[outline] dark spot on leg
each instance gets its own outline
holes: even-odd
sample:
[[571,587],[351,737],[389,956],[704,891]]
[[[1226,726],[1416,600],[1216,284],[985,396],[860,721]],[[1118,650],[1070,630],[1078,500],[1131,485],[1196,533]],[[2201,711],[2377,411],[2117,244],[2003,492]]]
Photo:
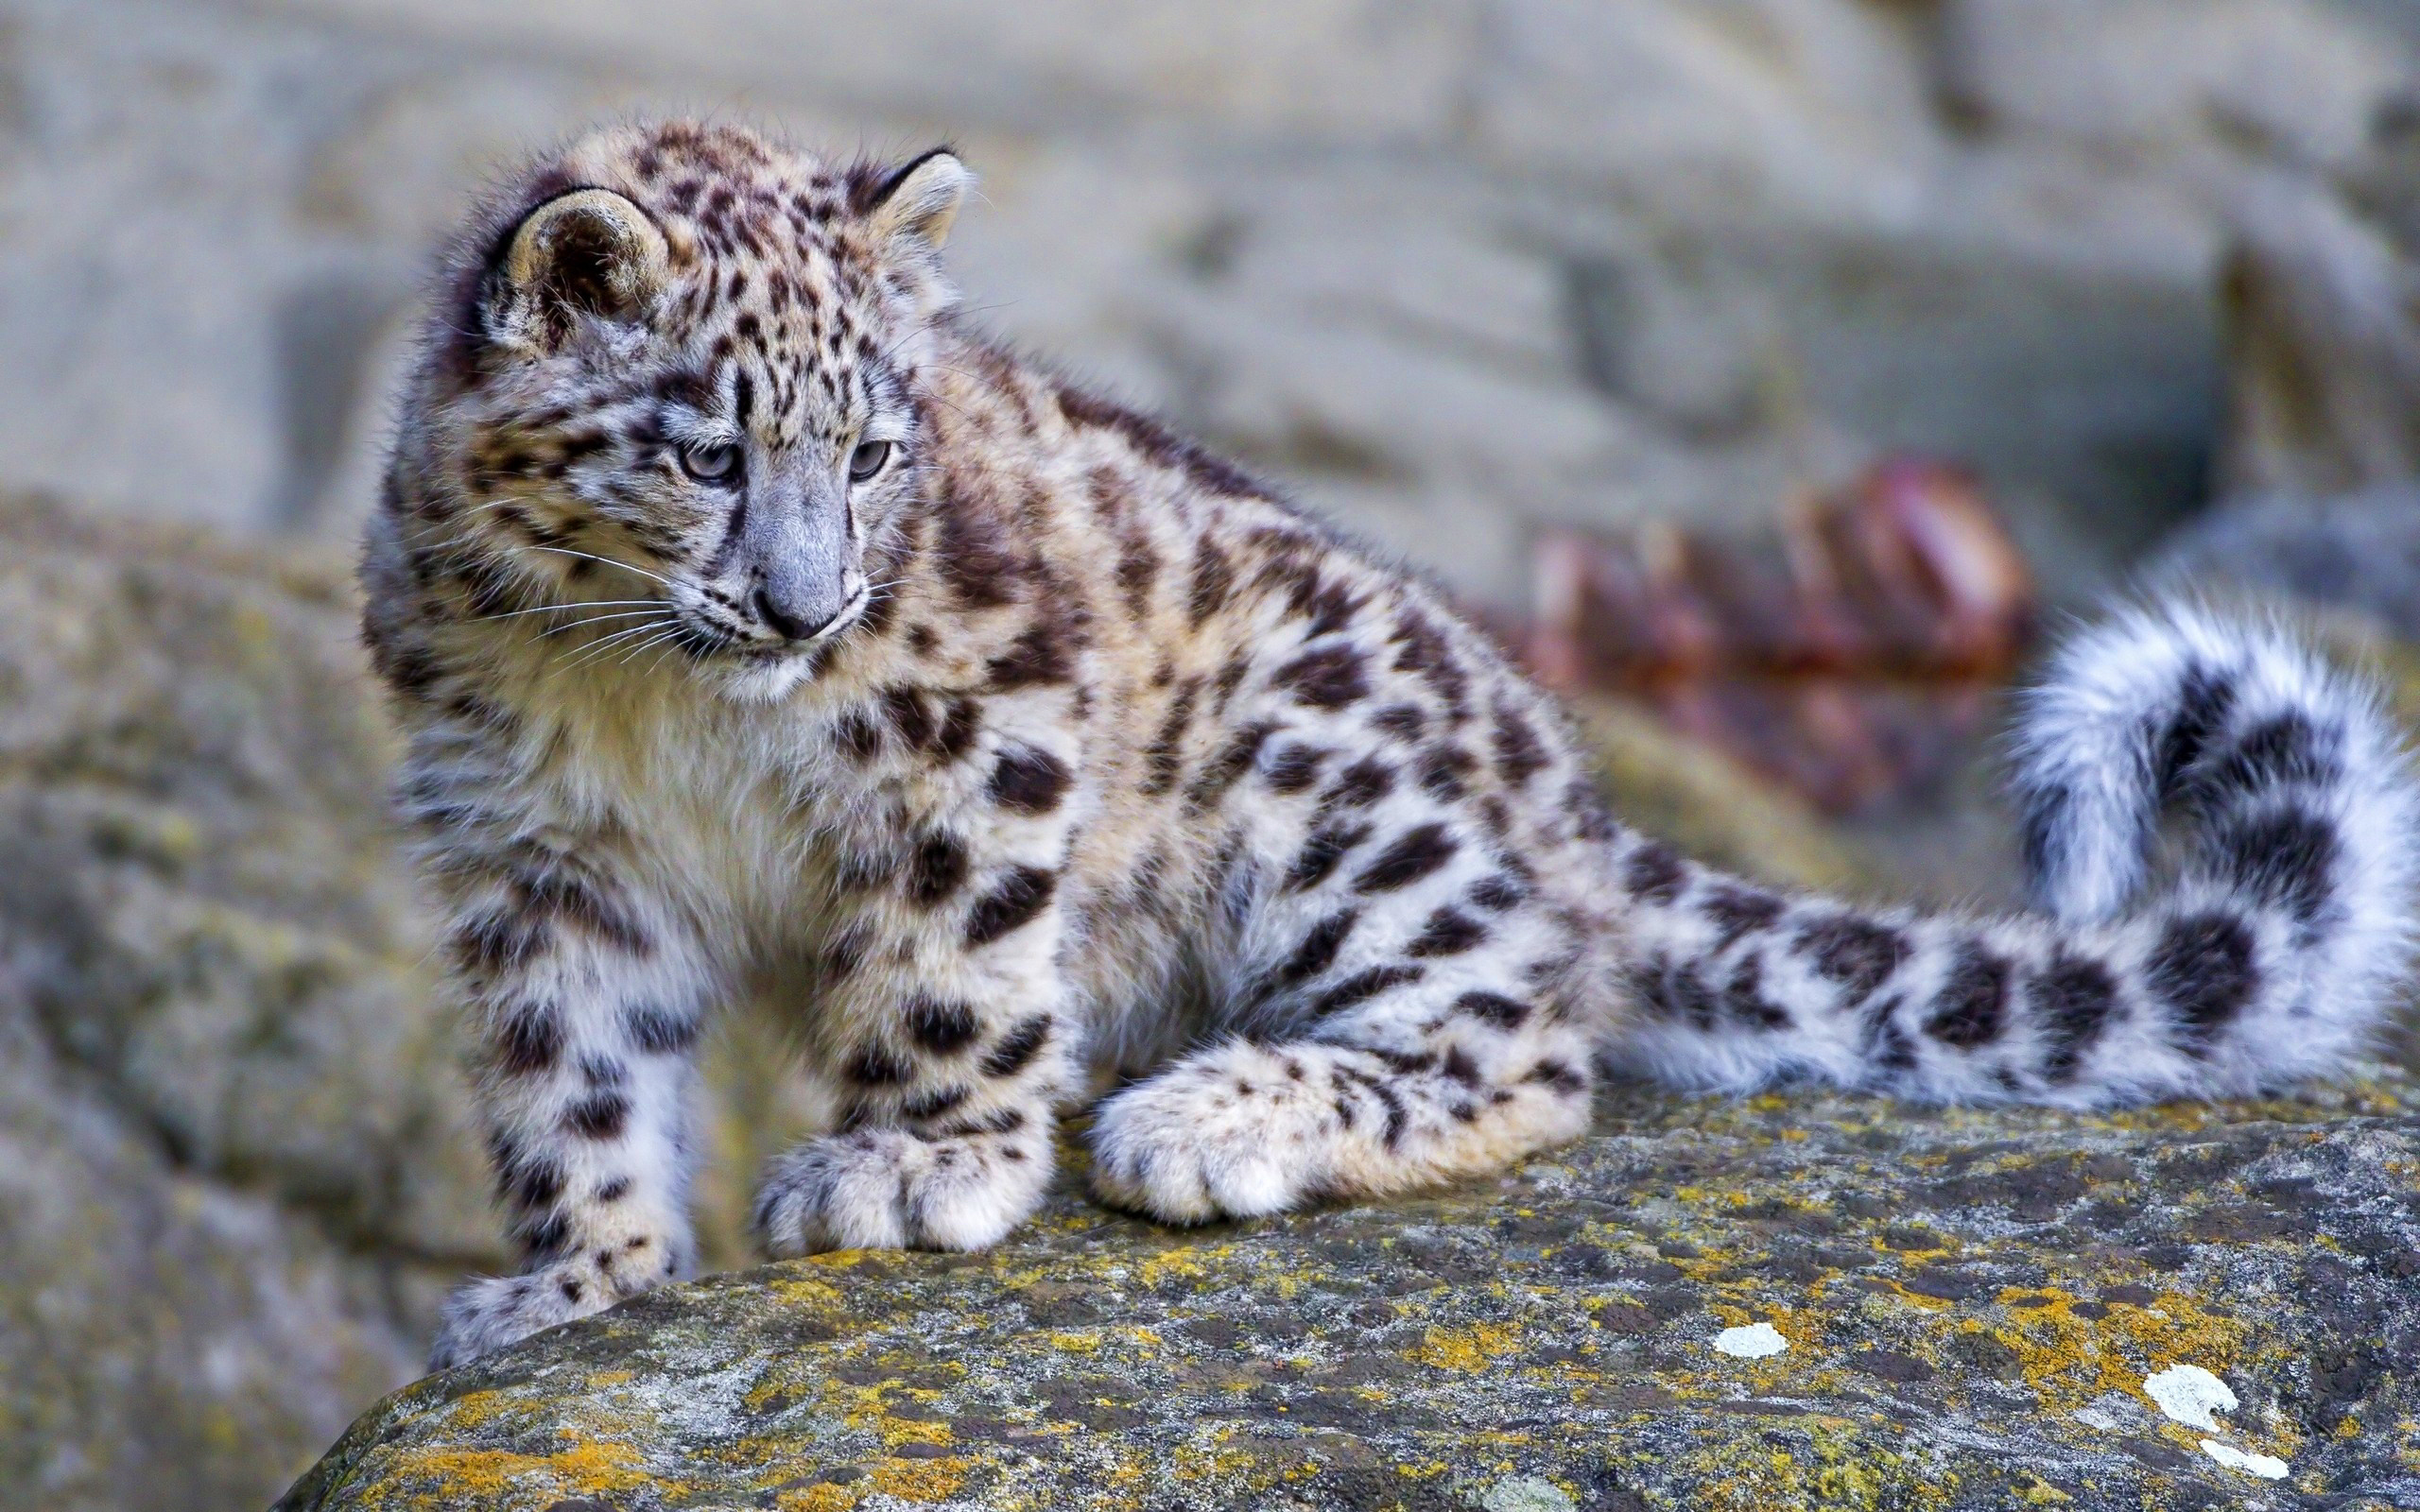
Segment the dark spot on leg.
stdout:
[[970,1096],[969,1091],[962,1087],[951,1087],[925,1092],[900,1105],[899,1117],[908,1122],[924,1122],[943,1116],[960,1107]]
[[929,751],[944,763],[956,761],[973,747],[980,728],[980,707],[973,697],[960,694],[952,696],[944,700],[942,716]]
[[1031,816],[1046,815],[1058,806],[1072,779],[1066,765],[1052,753],[1029,747],[1018,747],[1003,751],[993,774],[988,790],[994,802],[1012,812]]
[[566,1175],[561,1163],[547,1156],[530,1156],[507,1147],[503,1159],[496,1160],[496,1179],[499,1192],[517,1211],[527,1211],[546,1208],[558,1200],[564,1188]]
[[1033,921],[1046,909],[1059,881],[1053,871],[1023,866],[1012,868],[994,890],[977,901],[969,916],[964,938],[971,947],[993,942]]
[[1332,965],[1360,918],[1360,909],[1348,907],[1327,916],[1308,931],[1296,950],[1272,974],[1269,990],[1273,992],[1312,979]]
[[908,877],[908,897],[921,906],[931,907],[947,899],[965,882],[970,861],[962,843],[946,833],[933,833],[922,837],[911,855]]
[[1021,1071],[1032,1061],[1050,1037],[1053,1025],[1049,1015],[1031,1016],[1013,1027],[982,1060],[979,1067],[983,1074],[995,1078],[1008,1077]]
[[492,1032],[497,1067],[510,1075],[529,1075],[552,1070],[559,1062],[564,1045],[564,1031],[560,1011],[553,1004],[519,1004],[499,1013]]
[[621,1012],[623,1034],[632,1046],[647,1054],[676,1054],[687,1051],[696,1043],[700,1030],[697,1019],[650,1003],[627,1004]]
[[1346,978],[1312,1001],[1305,1010],[1308,1018],[1322,1018],[1356,1005],[1394,988],[1417,982],[1425,975],[1425,968],[1406,965],[1392,965],[1368,969]]
[[1611,840],[1618,831],[1604,799],[1590,778],[1575,777],[1564,790],[1563,807],[1572,820],[1577,837],[1588,843],[1603,843]]
[[567,1215],[558,1211],[529,1217],[513,1225],[512,1235],[531,1260],[539,1262],[550,1261],[562,1250],[570,1237],[570,1224]]
[[625,1129],[631,1107],[628,1098],[617,1092],[600,1091],[572,1105],[563,1114],[563,1126],[572,1133],[591,1140],[609,1140],[618,1138]]
[[859,1048],[845,1063],[845,1073],[852,1081],[866,1087],[898,1086],[907,1083],[913,1075],[913,1068],[888,1048],[878,1043],[869,1043]]
[[493,978],[520,968],[550,945],[553,934],[544,919],[503,913],[490,913],[458,924],[448,938],[453,957],[467,975]]
[[910,1039],[921,1048],[936,1055],[951,1055],[973,1041],[978,1031],[975,1011],[965,1004],[918,996],[908,1004],[903,1016]]

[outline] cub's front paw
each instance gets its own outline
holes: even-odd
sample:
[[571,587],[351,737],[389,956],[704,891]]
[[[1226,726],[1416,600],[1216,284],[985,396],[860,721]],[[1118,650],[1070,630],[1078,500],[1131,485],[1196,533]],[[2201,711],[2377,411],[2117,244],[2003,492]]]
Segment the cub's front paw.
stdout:
[[456,1367],[505,1348],[537,1332],[592,1314],[676,1277],[683,1267],[680,1257],[654,1237],[637,1236],[574,1256],[521,1276],[478,1279],[458,1287],[445,1301],[428,1366],[433,1371]]
[[1320,1190],[1332,1159],[1331,1146],[1342,1129],[1338,1109],[1316,1092],[1305,1053],[1272,1053],[1238,1043],[1203,1051],[1099,1104],[1091,1131],[1092,1189],[1103,1203],[1171,1223],[1191,1224],[1275,1213],[1297,1206]]
[[914,1247],[960,1250],[981,1249],[997,1242],[1035,1209],[1049,1171],[1046,1140],[993,1134],[926,1140],[897,1128],[869,1128],[805,1142],[772,1161],[761,1185],[754,1209],[754,1228],[764,1252],[778,1259],[848,1248]]

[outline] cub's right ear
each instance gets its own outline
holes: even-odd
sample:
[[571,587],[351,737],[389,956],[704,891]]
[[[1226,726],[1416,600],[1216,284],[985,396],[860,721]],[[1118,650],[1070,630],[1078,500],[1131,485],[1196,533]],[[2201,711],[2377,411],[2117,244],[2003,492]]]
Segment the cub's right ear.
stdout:
[[593,188],[569,192],[538,205],[517,226],[491,277],[483,308],[492,336],[552,352],[567,343],[586,317],[620,321],[636,320],[666,282],[668,252],[664,233],[637,204],[617,193]]

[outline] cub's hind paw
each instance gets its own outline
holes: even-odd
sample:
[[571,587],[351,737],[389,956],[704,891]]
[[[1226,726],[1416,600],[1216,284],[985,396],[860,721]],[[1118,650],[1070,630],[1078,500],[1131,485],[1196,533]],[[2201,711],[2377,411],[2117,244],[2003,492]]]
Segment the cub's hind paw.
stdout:
[[1047,1145],[992,1133],[927,1139],[899,1128],[868,1128],[807,1141],[775,1160],[768,1170],[755,1201],[753,1226],[762,1249],[776,1259],[849,1248],[983,1249],[997,1242],[1035,1209],[1048,1177]]
[[1275,1213],[1299,1206],[1325,1186],[1335,1139],[1343,1131],[1336,1108],[1314,1089],[1320,1074],[1304,1055],[1235,1044],[1202,1052],[1155,1076],[1105,1099],[1097,1111],[1090,1136],[1093,1191],[1104,1203],[1172,1223],[1192,1224]]

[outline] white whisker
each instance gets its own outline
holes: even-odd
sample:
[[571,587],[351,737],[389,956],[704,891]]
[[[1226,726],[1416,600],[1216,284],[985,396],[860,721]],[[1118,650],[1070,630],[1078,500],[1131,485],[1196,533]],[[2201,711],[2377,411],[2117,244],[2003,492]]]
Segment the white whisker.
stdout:
[[533,545],[527,549],[574,557],[628,571],[660,583],[668,588],[678,588],[671,580],[631,564],[597,555],[558,547]]
[[668,609],[626,611],[590,616],[550,627],[541,633],[540,638],[550,637],[571,629],[619,620],[641,618],[662,621],[675,617]]
[[626,627],[602,637],[574,654],[562,663],[562,670],[568,671],[599,657],[611,647],[629,639],[645,634],[655,627],[653,621],[635,626]]
[[579,601],[567,604],[550,604],[475,617],[475,623],[540,613],[574,611],[578,610],[663,605],[664,601],[659,599]]

